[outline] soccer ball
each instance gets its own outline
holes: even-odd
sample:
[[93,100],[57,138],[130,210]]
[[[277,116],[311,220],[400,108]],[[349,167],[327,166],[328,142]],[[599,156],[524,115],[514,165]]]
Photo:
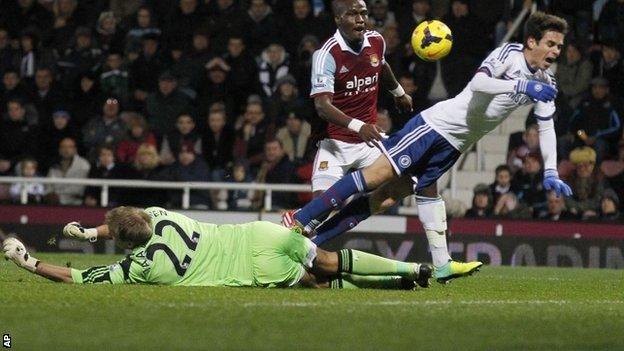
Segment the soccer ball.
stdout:
[[411,39],[412,47],[417,56],[426,61],[437,61],[448,55],[452,47],[452,42],[453,40],[450,28],[442,22],[437,20],[431,20],[427,21],[424,21],[417,26],[413,32]]

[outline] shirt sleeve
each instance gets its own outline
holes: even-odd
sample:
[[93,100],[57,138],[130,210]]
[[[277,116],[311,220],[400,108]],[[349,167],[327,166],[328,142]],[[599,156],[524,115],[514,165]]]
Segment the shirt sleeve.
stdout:
[[311,84],[311,89],[310,96],[312,97],[315,95],[323,93],[334,93],[334,76],[336,69],[336,64],[334,59],[330,52],[326,50],[317,50],[313,55],[312,61]]
[[484,72],[489,76],[493,78],[501,78],[505,72],[510,66],[512,61],[510,58],[518,50],[516,44],[507,44],[497,48],[491,52],[481,64],[477,72]]
[[[551,119],[556,110],[556,108],[554,100],[552,100],[548,102],[543,102],[539,101],[536,103],[534,113],[538,119]],[[555,77],[548,70],[545,74],[546,83],[551,85],[556,88],[557,88]]]
[[74,283],[79,284],[125,284],[140,283],[146,281],[143,278],[144,272],[144,268],[138,263],[133,260],[129,254],[126,258],[116,263],[106,266],[96,266],[83,270],[71,269],[71,273]]

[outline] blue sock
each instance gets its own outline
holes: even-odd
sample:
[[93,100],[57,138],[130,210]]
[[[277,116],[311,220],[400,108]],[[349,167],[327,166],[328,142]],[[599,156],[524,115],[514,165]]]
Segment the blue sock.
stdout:
[[359,192],[366,192],[367,188],[360,169],[345,176],[337,182],[320,196],[310,202],[300,210],[295,213],[294,217],[302,226],[307,226],[311,220],[316,219],[326,214],[335,209],[339,209],[346,200],[352,195]]
[[353,228],[362,221],[371,216],[369,200],[369,196],[361,196],[348,203],[345,207],[317,228],[317,236],[312,240],[316,245],[320,245],[329,240]]

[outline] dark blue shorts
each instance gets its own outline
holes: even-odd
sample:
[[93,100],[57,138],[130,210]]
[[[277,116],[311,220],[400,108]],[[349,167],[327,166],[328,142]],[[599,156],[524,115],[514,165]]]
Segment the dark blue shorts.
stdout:
[[461,153],[444,138],[429,126],[419,114],[409,120],[401,130],[393,134],[382,142],[382,150],[390,161],[396,173],[400,176],[406,174],[411,175],[415,182],[414,191],[418,191],[432,184],[446,172],[458,159]]

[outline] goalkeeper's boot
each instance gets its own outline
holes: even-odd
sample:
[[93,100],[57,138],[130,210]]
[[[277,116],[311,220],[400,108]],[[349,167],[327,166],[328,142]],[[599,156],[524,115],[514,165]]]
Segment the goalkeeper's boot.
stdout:
[[420,264],[420,266],[418,269],[417,276],[415,280],[415,283],[419,285],[422,288],[426,288],[430,286],[430,278],[432,277],[434,270],[432,266],[428,264]]
[[449,260],[447,263],[440,267],[436,267],[435,271],[433,275],[438,283],[446,284],[451,280],[457,278],[466,276],[471,275],[480,270],[483,264],[483,263],[478,261],[468,262],[460,262]]

